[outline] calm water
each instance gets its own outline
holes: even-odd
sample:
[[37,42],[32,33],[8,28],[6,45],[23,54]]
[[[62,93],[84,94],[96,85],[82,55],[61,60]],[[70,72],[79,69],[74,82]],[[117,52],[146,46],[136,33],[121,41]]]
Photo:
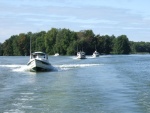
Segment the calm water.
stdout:
[[60,57],[49,56],[49,60],[53,66],[57,68],[58,71],[51,72],[37,73],[29,72],[26,67],[29,57],[25,56],[9,57],[0,57],[0,112],[3,113],[150,113],[150,55],[110,55],[106,56],[101,56],[98,58],[91,58],[90,56],[84,60],[78,60],[73,57],[69,56],[58,56]]

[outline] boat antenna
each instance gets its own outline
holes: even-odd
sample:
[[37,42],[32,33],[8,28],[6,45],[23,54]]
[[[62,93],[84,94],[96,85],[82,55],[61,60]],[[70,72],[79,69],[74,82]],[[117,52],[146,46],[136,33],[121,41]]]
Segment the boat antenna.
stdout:
[[31,57],[31,35],[30,37],[30,59]]
[[95,50],[97,51],[96,44],[95,46]]

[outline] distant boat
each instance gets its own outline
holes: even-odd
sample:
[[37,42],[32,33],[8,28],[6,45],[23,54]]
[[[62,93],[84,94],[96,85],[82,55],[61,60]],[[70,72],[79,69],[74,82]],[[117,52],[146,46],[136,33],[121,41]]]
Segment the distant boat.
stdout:
[[85,59],[86,57],[85,52],[83,51],[79,51],[81,52],[77,52],[77,59]]
[[77,59],[85,59],[86,57],[86,55],[84,51],[83,52],[83,47],[81,52],[80,50],[78,53],[78,45],[77,48]]
[[97,58],[95,57],[99,57],[99,52],[97,52],[96,45],[95,46],[95,51],[93,53],[92,57]]
[[93,57],[99,57],[99,52],[98,52],[95,50],[92,56]]
[[59,56],[59,53],[55,53],[54,56]]
[[28,63],[27,62],[27,66],[28,66],[30,71],[36,72],[41,71],[50,71],[54,69],[54,67],[49,63],[48,59],[48,55],[46,53],[42,52],[35,52],[30,55],[30,59]]

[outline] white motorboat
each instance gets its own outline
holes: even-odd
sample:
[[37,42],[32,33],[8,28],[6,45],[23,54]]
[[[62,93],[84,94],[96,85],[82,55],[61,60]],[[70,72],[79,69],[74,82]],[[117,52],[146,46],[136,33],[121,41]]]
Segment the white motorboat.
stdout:
[[55,53],[54,56],[59,56],[59,53]]
[[48,59],[48,55],[46,53],[40,52],[35,52],[30,55],[30,59],[28,63],[27,62],[27,66],[28,66],[30,71],[35,71],[33,72],[42,71],[50,71],[54,69],[54,67],[49,63]]
[[99,57],[99,52],[95,51],[92,56],[93,57]]
[[81,51],[79,52],[77,52],[77,59],[85,59],[86,57],[85,52]]

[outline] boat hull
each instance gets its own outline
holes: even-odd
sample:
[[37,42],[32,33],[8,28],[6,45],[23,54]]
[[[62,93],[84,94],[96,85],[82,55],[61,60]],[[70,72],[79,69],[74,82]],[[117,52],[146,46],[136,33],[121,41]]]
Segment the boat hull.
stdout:
[[50,63],[42,61],[43,60],[33,59],[32,60],[31,59],[27,65],[28,66],[30,71],[37,72],[48,71],[52,71],[53,69],[53,67]]
[[78,55],[77,58],[78,59],[86,59],[86,57],[82,55]]
[[92,57],[99,57],[99,54],[93,54]]
[[86,56],[84,52],[78,52],[77,55],[77,59],[86,59]]
[[57,53],[53,56],[59,56],[59,53]]
[[99,53],[96,51],[95,51],[92,56],[93,57],[99,57]]

